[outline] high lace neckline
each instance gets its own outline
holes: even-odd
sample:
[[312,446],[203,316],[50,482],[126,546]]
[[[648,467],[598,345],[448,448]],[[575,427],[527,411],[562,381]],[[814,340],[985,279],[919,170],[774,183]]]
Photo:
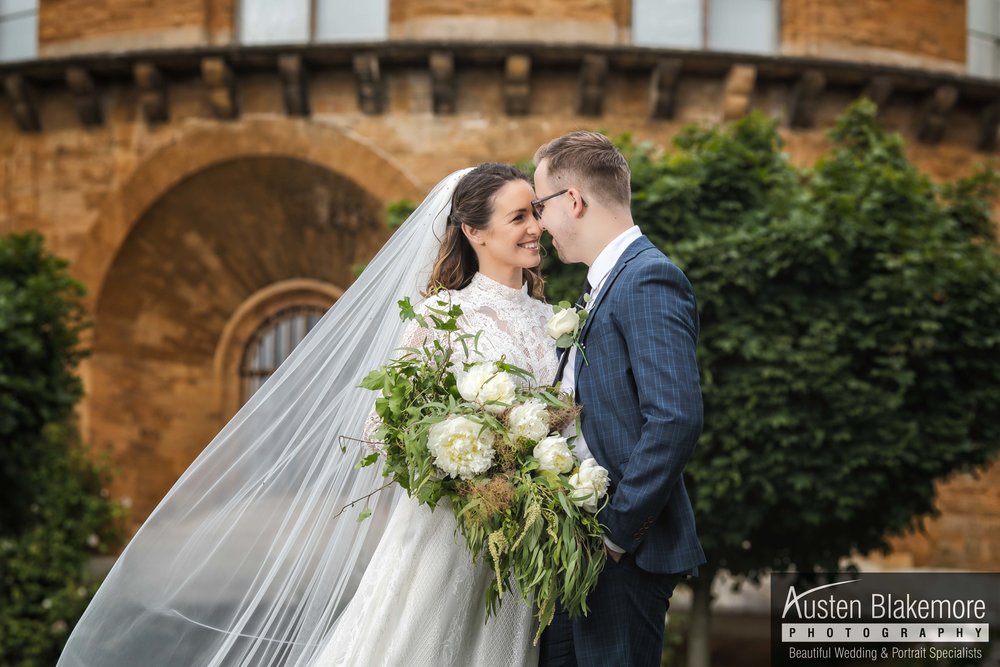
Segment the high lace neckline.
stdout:
[[480,272],[477,272],[467,287],[482,291],[496,296],[500,298],[511,300],[518,300],[528,295],[528,285],[525,281],[520,288],[513,288],[491,278]]

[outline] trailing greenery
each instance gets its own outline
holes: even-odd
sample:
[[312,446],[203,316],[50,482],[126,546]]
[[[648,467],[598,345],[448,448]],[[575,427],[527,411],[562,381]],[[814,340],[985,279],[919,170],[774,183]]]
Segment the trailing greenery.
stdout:
[[106,460],[94,461],[85,454],[72,409],[83,393],[74,371],[77,362],[87,354],[79,348],[79,335],[86,327],[80,300],[84,289],[64,272],[68,263],[45,252],[41,235],[31,232],[0,239],[0,520],[0,666],[40,667],[54,664],[68,634],[96,590],[97,582],[85,572],[88,559],[118,544],[123,507],[107,498],[110,469]]

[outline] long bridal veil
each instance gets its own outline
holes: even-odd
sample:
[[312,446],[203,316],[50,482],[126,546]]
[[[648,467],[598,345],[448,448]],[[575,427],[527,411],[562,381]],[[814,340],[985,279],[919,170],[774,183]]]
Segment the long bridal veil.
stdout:
[[394,485],[370,498],[371,519],[357,521],[364,504],[338,514],[347,503],[372,492],[384,483],[380,465],[355,470],[360,448],[353,444],[342,454],[340,435],[359,437],[375,396],[356,386],[367,371],[387,361],[403,333],[396,300],[408,295],[415,304],[426,281],[443,234],[455,186],[467,169],[444,178],[369,264],[360,277],[326,313],[274,373],[222,429],[174,485],[127,546],[72,633],[58,663],[58,667],[269,665],[288,667],[310,665],[353,594],[401,492]]

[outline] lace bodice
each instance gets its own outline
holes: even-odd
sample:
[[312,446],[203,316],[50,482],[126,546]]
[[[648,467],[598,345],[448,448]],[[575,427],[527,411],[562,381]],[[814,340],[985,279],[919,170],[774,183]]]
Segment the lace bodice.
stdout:
[[[478,272],[468,286],[460,290],[449,290],[430,297],[418,306],[418,311],[425,315],[427,305],[435,306],[437,301],[449,301],[462,307],[463,314],[459,319],[459,328],[464,333],[482,332],[478,346],[479,356],[472,349],[467,359],[461,346],[456,346],[455,355],[459,361],[497,360],[504,355],[509,363],[529,371],[534,375],[536,384],[544,385],[551,382],[557,369],[557,359],[554,342],[545,332],[545,327],[552,314],[551,306],[529,296],[526,283],[519,289],[511,288]],[[422,329],[413,321],[404,333],[404,346],[413,347],[421,345],[430,336],[444,336],[441,332]]]

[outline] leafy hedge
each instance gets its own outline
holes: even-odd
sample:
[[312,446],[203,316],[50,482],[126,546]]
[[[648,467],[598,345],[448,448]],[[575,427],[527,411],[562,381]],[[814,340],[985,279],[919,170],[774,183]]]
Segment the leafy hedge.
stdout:
[[113,548],[121,538],[122,505],[108,499],[109,466],[106,459],[94,460],[80,441],[73,410],[83,391],[74,367],[87,353],[79,347],[79,335],[87,326],[80,301],[84,288],[66,275],[66,262],[45,252],[41,235],[33,232],[0,238],[0,666],[39,667],[54,664],[69,632],[99,585],[85,570],[90,557]]
[[[919,517],[934,513],[934,482],[956,471],[971,470],[992,460],[1000,445],[1000,259],[990,207],[997,194],[995,175],[989,169],[955,183],[935,184],[907,160],[902,139],[879,128],[875,105],[863,100],[848,109],[830,133],[831,149],[812,169],[797,169],[788,160],[774,122],[757,113],[725,127],[688,127],[668,153],[621,138],[633,171],[633,214],[640,227],[691,278],[699,303],[701,330],[698,353],[705,403],[705,430],[685,475],[695,502],[699,532],[710,560],[708,572],[720,567],[752,578],[769,569],[835,567],[841,557],[887,548],[887,537],[910,529]],[[551,253],[545,265],[550,301],[575,297],[583,270],[558,264]]]

